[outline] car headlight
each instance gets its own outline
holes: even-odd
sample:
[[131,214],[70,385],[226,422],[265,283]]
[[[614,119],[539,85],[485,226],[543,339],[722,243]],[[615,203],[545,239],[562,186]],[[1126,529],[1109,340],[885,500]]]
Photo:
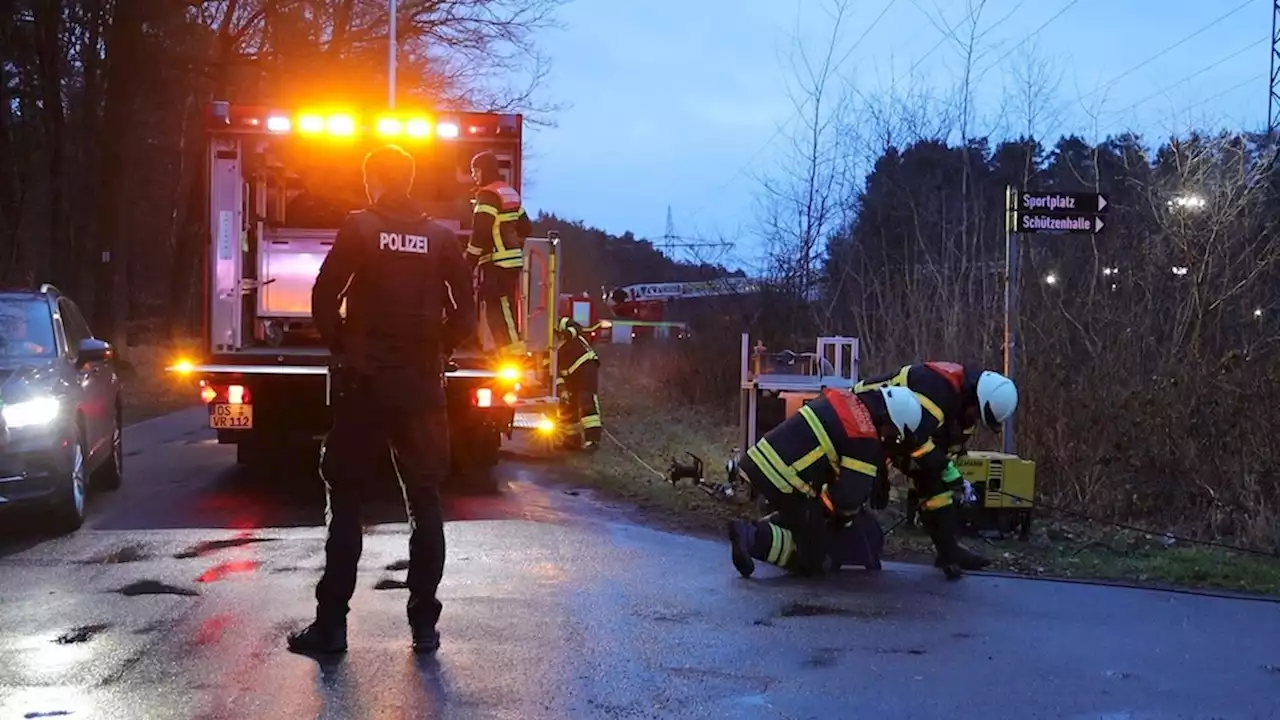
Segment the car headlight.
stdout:
[[48,425],[57,417],[59,409],[59,403],[57,399],[50,397],[45,397],[6,405],[4,405],[0,410],[6,425],[11,428],[16,428],[40,425]]

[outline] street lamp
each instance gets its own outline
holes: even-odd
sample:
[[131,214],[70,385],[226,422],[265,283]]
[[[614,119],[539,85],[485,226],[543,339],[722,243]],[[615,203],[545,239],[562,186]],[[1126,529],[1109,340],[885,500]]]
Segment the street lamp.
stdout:
[[1105,276],[1109,276],[1118,275],[1118,267],[1111,266],[1113,267],[1104,267],[1102,270],[1102,274]]
[[1044,282],[1051,286],[1056,285],[1058,281],[1058,277],[1055,272],[1050,272],[1044,276]]
[[1204,208],[1207,203],[1206,199],[1202,196],[1192,194],[1190,195],[1180,195],[1175,197],[1167,203],[1169,207],[1174,207],[1191,210],[1200,210]]
[[1188,274],[1189,268],[1185,266],[1173,266],[1171,269],[1173,275],[1178,276],[1184,276]]

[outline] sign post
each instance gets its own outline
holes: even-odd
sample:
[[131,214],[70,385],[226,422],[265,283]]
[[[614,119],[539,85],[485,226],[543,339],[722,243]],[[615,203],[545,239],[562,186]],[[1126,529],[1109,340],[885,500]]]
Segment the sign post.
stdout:
[[[1006,249],[1004,339],[1004,374],[1012,380],[1015,376],[1018,327],[1018,291],[1020,279],[1020,236],[1045,234],[1096,235],[1101,233],[1105,225],[1101,216],[1106,213],[1109,204],[1105,196],[1099,193],[1064,193],[1028,191],[1006,186]],[[1013,454],[1015,450],[1015,424],[1012,415],[1006,422],[1002,432],[1003,452]]]

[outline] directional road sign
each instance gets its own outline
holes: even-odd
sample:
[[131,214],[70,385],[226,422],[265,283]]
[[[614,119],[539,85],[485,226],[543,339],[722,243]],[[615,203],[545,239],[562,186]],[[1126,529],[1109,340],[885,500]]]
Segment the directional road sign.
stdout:
[[1103,219],[1097,215],[1078,213],[1069,214],[1023,213],[1019,212],[1017,218],[1017,232],[1031,234],[1054,233],[1077,234],[1096,234],[1101,232],[1104,227]]
[[1016,210],[1020,212],[1091,214],[1105,213],[1109,204],[1104,195],[1097,193],[1058,193],[1022,191],[1017,194]]

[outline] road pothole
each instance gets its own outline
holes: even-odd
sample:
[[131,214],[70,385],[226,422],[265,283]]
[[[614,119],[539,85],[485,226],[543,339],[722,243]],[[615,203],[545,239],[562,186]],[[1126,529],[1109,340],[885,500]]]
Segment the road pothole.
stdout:
[[273,542],[275,538],[263,538],[248,536],[202,542],[172,556],[176,559],[189,559],[203,556],[220,550],[227,549],[265,542]]
[[77,627],[61,635],[54,639],[55,643],[64,645],[73,644],[77,644],[87,642],[95,636],[109,628],[110,624],[91,624]]
[[376,583],[373,589],[377,590],[408,589],[408,584],[406,582],[390,578],[383,578]]
[[853,617],[868,619],[875,619],[885,617],[889,612],[879,608],[845,608],[836,606],[805,603],[793,603],[782,607],[777,615],[784,618],[830,616]]
[[402,559],[394,562],[386,566],[385,569],[389,571],[404,571],[409,569],[409,560]]
[[194,590],[171,585],[154,580],[140,580],[117,589],[115,592],[126,597],[134,597],[146,595],[166,595],[189,596],[199,596],[198,592]]
[[122,564],[147,560],[150,556],[145,552],[143,547],[138,545],[127,545],[81,561],[80,564]]

